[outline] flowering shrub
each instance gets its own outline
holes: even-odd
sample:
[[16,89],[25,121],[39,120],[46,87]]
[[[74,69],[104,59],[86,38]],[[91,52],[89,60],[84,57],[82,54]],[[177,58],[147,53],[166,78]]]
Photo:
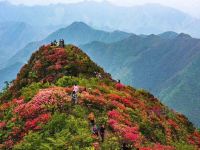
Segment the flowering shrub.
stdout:
[[2,128],[6,127],[6,123],[4,122],[0,122],[0,129],[4,129]]
[[41,126],[39,125],[44,124],[47,122],[48,122],[51,117],[52,116],[48,113],[49,114],[42,114],[38,116],[38,117],[31,120],[27,120],[25,124],[25,129],[26,131],[31,130],[36,130],[41,129]]
[[125,110],[126,108],[123,104],[116,101],[112,101],[112,103],[111,101],[112,105],[122,110]]
[[188,142],[193,145],[197,145],[198,149],[200,148],[200,133],[197,131],[196,130],[193,134],[188,137]]
[[175,148],[171,146],[165,146],[160,144],[156,144],[152,147],[146,147],[138,149],[140,150],[175,150]]
[[108,112],[108,116],[110,119],[108,121],[109,126],[118,134],[123,137],[124,140],[129,141],[132,145],[136,146],[136,144],[141,138],[139,132],[139,130],[137,126],[131,127],[131,125],[132,125],[130,121],[129,122],[130,117],[126,114],[119,113],[118,111],[114,110]]
[[177,130],[181,129],[180,128],[178,124],[174,121],[172,119],[168,119],[167,121],[169,125],[176,129]]
[[50,108],[61,108],[68,99],[64,90],[65,89],[50,88],[48,89],[42,90],[35,96],[34,97],[30,102],[26,103],[22,103],[22,104],[17,106],[14,110],[14,113],[18,114],[21,118],[32,118],[43,112],[47,111]]

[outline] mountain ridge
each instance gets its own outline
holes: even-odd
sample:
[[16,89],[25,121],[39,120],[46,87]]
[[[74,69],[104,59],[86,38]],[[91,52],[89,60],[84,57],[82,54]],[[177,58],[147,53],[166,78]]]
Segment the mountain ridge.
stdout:
[[[170,106],[178,111],[186,114],[195,124],[195,125],[199,125],[199,122],[195,119],[199,112],[197,111],[199,106],[198,95],[199,94],[192,94],[193,89],[197,93],[198,89],[198,84],[194,82],[192,86],[192,84],[188,84],[187,89],[191,99],[195,103],[190,103],[190,101],[181,96],[181,91],[179,91],[179,97],[173,93],[174,97],[169,97],[166,95],[171,95],[176,89],[174,83],[174,89],[171,85],[171,90],[167,92],[163,92],[161,91],[168,87],[168,82],[173,83],[173,80],[178,81],[184,78],[184,74],[188,73],[184,70],[194,62],[200,54],[199,51],[200,43],[199,39],[192,38],[188,35],[181,33],[175,37],[171,38],[163,38],[158,35],[153,35],[141,37],[130,37],[121,41],[114,43],[109,44],[101,43],[92,43],[80,46],[94,61],[103,66],[105,70],[113,75],[115,79],[119,78],[124,82],[128,84],[133,85],[138,88],[144,88],[152,92],[159,97],[161,96],[162,99],[165,104],[169,104]],[[181,105],[181,99],[185,102],[189,103],[181,109],[176,109],[176,106]],[[190,76],[193,74],[193,79],[190,80],[199,79],[195,77],[196,70],[193,66],[194,74],[191,70]],[[105,54],[106,57],[97,57]],[[193,106],[187,108],[188,104]],[[181,71],[182,75],[177,76]],[[196,90],[192,88],[196,86]],[[188,77],[187,82],[190,81]],[[191,107],[197,109],[190,109]],[[186,88],[186,82],[184,86]]]
[[[61,149],[75,148],[82,149],[92,149],[98,148],[109,149],[113,148],[119,150],[121,146],[125,146],[130,149],[150,150],[159,149],[173,150],[178,149],[194,149],[199,148],[200,133],[193,126],[186,117],[172,110],[165,106],[151,94],[143,90],[137,90],[132,87],[120,84],[113,80],[110,75],[92,61],[82,50],[75,46],[71,45],[66,45],[62,47],[48,45],[44,45],[32,55],[27,64],[22,67],[17,77],[13,82],[0,96],[0,112],[1,116],[0,123],[1,132],[0,140],[2,144],[0,146],[3,149],[31,149],[33,148],[42,149],[46,147],[50,148]],[[85,116],[90,115],[92,111],[95,115],[95,125],[104,124],[106,133],[103,143],[90,131],[90,125]],[[72,105],[70,95],[74,84],[79,84],[78,104]]]

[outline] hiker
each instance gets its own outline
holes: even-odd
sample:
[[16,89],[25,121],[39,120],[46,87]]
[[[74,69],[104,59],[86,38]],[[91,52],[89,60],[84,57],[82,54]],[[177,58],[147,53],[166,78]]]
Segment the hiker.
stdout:
[[99,130],[100,134],[100,135],[102,142],[104,142],[105,132],[105,126],[102,124]]
[[122,150],[129,150],[129,148],[127,144],[128,143],[123,142],[122,146]]
[[53,44],[54,42],[54,46],[58,46],[56,45],[58,44],[56,40],[54,40]]
[[94,126],[95,124],[95,117],[93,112],[92,112],[88,115],[88,119],[90,122],[91,126]]
[[120,83],[122,82],[119,80],[118,80],[117,84],[115,86],[117,90],[122,90],[120,89],[124,88],[124,85]]
[[79,88],[77,84],[74,84],[73,88],[73,92],[74,90],[76,94],[79,90]]
[[78,98],[77,100],[77,95],[75,91],[73,91],[71,97],[72,95],[72,101],[71,99],[72,103],[73,104],[77,104]]
[[59,42],[59,47],[64,48],[64,39],[60,39]]
[[97,138],[99,135],[99,133],[97,125],[94,125],[92,129],[93,136],[94,134]]

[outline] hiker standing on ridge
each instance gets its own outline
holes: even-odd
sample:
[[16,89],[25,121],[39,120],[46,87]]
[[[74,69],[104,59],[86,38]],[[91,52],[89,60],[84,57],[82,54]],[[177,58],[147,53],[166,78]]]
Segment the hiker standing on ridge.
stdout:
[[98,138],[99,134],[98,128],[97,125],[94,125],[92,129],[92,132],[94,136]]
[[79,86],[76,84],[74,84],[73,88],[73,92],[74,90],[76,94],[79,90]]
[[76,83],[73,87],[73,92],[72,90],[71,98],[72,104],[77,104],[78,102],[78,98],[77,94],[79,90],[79,88],[77,84]]
[[94,126],[95,124],[95,117],[93,112],[92,112],[88,115],[88,119],[90,122],[91,126]]
[[104,142],[105,132],[105,126],[102,124],[99,129],[100,134],[102,142]]
[[118,80],[117,84],[115,86],[117,90],[120,90],[124,88],[124,85],[120,83],[122,82],[119,80]]
[[71,97],[72,97],[71,102],[72,100],[72,104],[77,104],[77,95],[75,91],[73,91]]

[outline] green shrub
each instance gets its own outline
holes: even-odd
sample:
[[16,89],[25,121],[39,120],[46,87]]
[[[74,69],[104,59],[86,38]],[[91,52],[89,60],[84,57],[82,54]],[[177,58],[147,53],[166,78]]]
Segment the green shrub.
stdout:
[[105,140],[104,143],[103,142],[101,146],[102,150],[120,150],[119,138],[118,140],[118,138],[113,136],[114,137],[110,137]]
[[63,129],[65,128],[66,124],[66,116],[65,114],[61,114],[56,112],[52,117],[51,121],[45,126],[44,125],[43,131],[44,129],[44,134],[47,136],[54,135],[54,134],[59,132]]
[[174,143],[173,145],[176,149],[177,150],[196,150],[196,148],[192,145],[190,145],[184,142],[180,142],[178,143]]
[[48,83],[43,84],[39,82],[37,83],[33,82],[35,83],[33,83],[30,85],[26,87],[22,88],[21,93],[21,94],[25,99],[26,102],[30,101],[35,94],[38,94],[36,93],[40,90],[38,89],[45,88],[46,88],[50,86],[50,84]]
[[75,84],[79,84],[78,78],[69,76],[65,76],[59,79],[58,80],[56,83],[57,86],[65,87],[69,86],[73,86]]
[[23,140],[18,144],[15,145],[13,149],[16,150],[32,150],[39,149],[37,150],[41,149],[40,146],[43,141],[43,139],[40,133],[39,135],[39,132],[34,132],[36,133],[30,132],[29,133],[29,134],[25,136]]
[[[34,149],[41,150],[61,150],[59,149],[66,150],[70,150],[68,149],[75,150],[83,149],[87,150],[91,149],[92,144],[94,141],[92,137],[91,136],[91,132],[88,126],[88,122],[85,118],[81,118],[84,116],[78,115],[76,113],[76,116],[71,115],[67,116],[66,114],[56,112],[52,117],[50,121],[45,125],[43,127],[42,131],[33,133],[31,132],[27,135],[24,138],[19,144],[15,145],[14,149],[17,150],[36,150]],[[80,113],[84,111],[85,110],[79,108],[75,108],[76,111],[81,111]]]

